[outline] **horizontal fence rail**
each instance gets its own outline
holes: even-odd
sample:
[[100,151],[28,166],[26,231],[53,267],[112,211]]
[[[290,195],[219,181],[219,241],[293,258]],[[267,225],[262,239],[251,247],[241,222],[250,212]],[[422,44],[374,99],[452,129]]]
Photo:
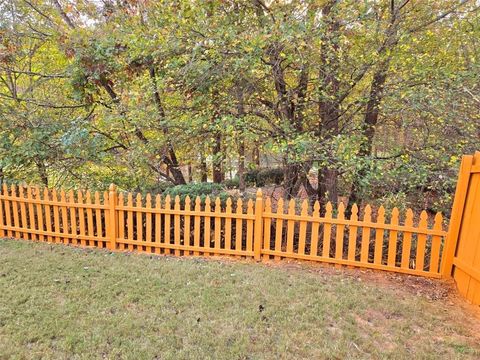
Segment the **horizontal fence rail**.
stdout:
[[0,194],[0,236],[67,244],[162,254],[193,256],[227,255],[267,260],[297,259],[398,272],[440,278],[440,268],[446,233],[443,229],[443,218],[439,212],[431,219],[424,210],[417,218],[411,209],[402,214],[395,208],[389,213],[381,206],[374,212],[368,204],[361,212],[355,204],[352,208],[350,217],[346,219],[344,206],[341,202],[336,209],[329,202],[323,210],[317,201],[311,207],[306,200],[299,204],[294,199],[286,203],[282,198],[274,204],[270,198],[264,199],[259,190],[255,200],[207,199],[174,198],[148,195],[118,193],[113,185],[104,193],[86,191],[68,192],[33,187],[9,186],[4,185]]

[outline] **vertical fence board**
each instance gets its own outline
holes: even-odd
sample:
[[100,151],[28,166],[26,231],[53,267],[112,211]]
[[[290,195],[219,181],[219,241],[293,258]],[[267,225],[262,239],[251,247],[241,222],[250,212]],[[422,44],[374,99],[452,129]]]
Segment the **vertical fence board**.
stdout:
[[[45,215],[46,231],[50,233],[52,232],[52,224],[51,211],[51,207],[48,203],[47,201],[49,201],[50,200],[48,187],[47,189],[45,186],[44,191],[44,195],[43,197],[46,202],[45,204]],[[49,242],[53,242],[53,238],[51,234],[47,235],[47,241]]]
[[[424,270],[425,257],[426,243],[427,236],[424,234],[420,234],[419,233],[417,242],[416,261],[416,269],[419,270]],[[422,211],[420,215],[419,229],[426,230],[428,226],[428,216],[426,212],[427,211]]]
[[[151,207],[152,209],[151,197],[150,193],[147,193],[145,201],[145,207],[147,211],[145,214],[146,219],[145,228],[145,241],[148,242],[152,242],[152,218]],[[150,253],[152,252],[152,247],[148,246],[146,246],[146,251]]]
[[[127,212],[127,239],[130,240],[134,240],[134,230],[133,217],[133,213],[130,209]],[[127,207],[132,209],[133,205],[133,195],[132,193],[128,193],[127,198]],[[132,244],[128,244],[128,249],[132,252],[134,248]]]
[[[383,229],[379,228],[377,228],[375,232],[374,253],[374,263],[377,264],[381,264],[382,260],[383,253],[384,231]],[[378,210],[376,223],[379,224],[383,225],[385,222],[385,210],[383,206],[381,206]]]
[[372,213],[371,207],[368,203],[364,210],[364,214],[363,221],[365,224],[362,229],[361,248],[360,262],[364,263],[368,263],[369,257],[369,249],[371,229],[370,230],[371,218],[371,211]]
[[84,237],[86,233],[85,230],[85,218],[84,209],[81,205],[85,204],[84,203],[83,192],[79,189],[77,197],[79,206],[78,211],[79,230],[81,238],[80,239],[80,243],[83,247],[84,246],[86,245],[86,241]]
[[[243,222],[241,218],[237,217],[236,222],[236,229],[235,250],[237,251],[241,251],[242,249],[242,242],[243,232],[242,230]],[[236,214],[242,214],[243,212],[243,203],[241,199],[238,199],[237,202],[236,210]]]
[[69,225],[68,216],[66,195],[64,190],[62,189],[60,193],[60,201],[62,204],[61,208],[62,222],[62,233],[63,235],[61,241],[64,243],[69,243],[68,237],[66,236],[69,232]]
[[[20,226],[19,218],[18,201],[17,190],[16,186],[12,184],[11,189],[11,193],[13,198],[12,201],[13,222],[13,225],[18,229]],[[20,237],[20,233],[17,229],[14,236],[16,238]]]
[[[59,243],[62,239],[57,235],[61,233],[60,222],[59,206],[54,204],[53,207],[54,228],[55,236],[55,243]],[[52,191],[52,200],[54,203],[58,203],[58,197],[57,192],[54,188]]]
[[[397,246],[397,230],[390,230],[389,236],[388,249],[387,265],[390,266],[395,266],[396,264]],[[399,212],[398,208],[395,207],[392,211],[392,213],[390,223],[393,227],[397,227],[399,222]]]
[[221,212],[221,203],[219,198],[217,197],[215,201],[215,206],[214,213],[215,211],[214,230],[214,247],[217,253],[218,253],[218,251],[221,247],[221,220],[220,216],[218,216]]
[[[263,249],[268,251],[269,249],[270,251],[271,235],[271,223],[272,221],[270,217],[266,217],[264,220],[263,242]],[[272,198],[268,197],[265,202],[265,213],[267,214],[271,214],[272,210],[271,203],[271,199]],[[268,260],[270,256],[264,253],[263,258],[264,260]]]
[[[247,223],[246,248],[247,251],[253,251],[253,220],[249,219],[247,219]],[[253,204],[253,202],[250,198],[247,204],[247,214],[250,215],[254,215]]]
[[[401,268],[405,269],[409,269],[410,265],[411,244],[412,242],[412,233],[410,232],[404,232],[403,237],[402,249],[401,264]],[[405,221],[405,226],[409,227],[413,227],[413,212],[411,209],[407,209]]]
[[[43,208],[41,202],[41,194],[40,190],[38,186],[34,187],[35,200],[37,200],[36,206],[37,214],[37,224],[38,228],[42,233],[44,230],[44,223]],[[40,232],[39,239],[41,241],[45,241],[45,236],[41,233]]]
[[[344,231],[345,225],[339,223],[336,227],[336,231],[335,252],[335,258],[337,259],[341,259],[343,258],[344,236]],[[341,201],[338,207],[338,210],[337,219],[342,220],[346,219],[345,218],[345,209],[344,205]]]
[[[349,225],[349,231],[348,250],[347,259],[351,261],[355,261],[356,257],[356,252],[357,230],[357,226],[353,225]],[[357,204],[353,204],[351,208],[351,213],[350,220],[353,221],[358,221],[358,208]]]
[[225,247],[227,250],[231,250],[232,246],[232,241],[231,237],[232,233],[232,218],[230,217],[232,213],[232,202],[231,198],[228,198],[226,202],[226,209],[225,211],[227,216],[225,220]]
[[139,193],[137,193],[136,200],[136,208],[139,209],[135,212],[136,222],[136,232],[137,250],[141,251],[145,251],[145,247],[141,244],[144,242],[143,235],[143,210],[142,212],[143,204],[142,195]]
[[[279,217],[276,221],[275,245],[275,251],[280,252],[282,251],[283,228],[283,221],[284,220]],[[280,199],[277,204],[277,214],[279,215],[283,215],[284,211],[284,203],[283,199]],[[275,260],[280,260],[280,256],[275,256]]]
[[[199,215],[195,215],[194,222],[194,247],[198,248],[199,246],[200,248],[200,236],[201,218]],[[197,196],[195,200],[195,212],[198,214],[201,210],[201,200],[199,196]],[[199,251],[194,251],[194,256],[198,256],[199,255]]]
[[156,253],[159,254],[163,251],[162,250],[160,246],[161,240],[161,226],[162,222],[161,219],[161,215],[159,212],[161,209],[161,196],[157,194],[155,198],[155,241],[157,246],[156,249]]
[[326,258],[330,257],[331,230],[332,226],[330,222],[332,218],[332,214],[333,208],[331,202],[328,202],[326,206],[325,219],[324,227],[323,232],[323,241],[322,256]]
[[[299,224],[299,245],[298,252],[299,254],[303,255],[305,254],[306,238],[307,221],[303,220],[301,220]],[[308,204],[307,200],[302,201],[301,210],[301,216],[303,217],[307,217],[308,215]]]
[[[4,210],[5,218],[5,223],[7,227],[12,227],[11,218],[11,209],[10,202],[8,199],[9,195],[8,186],[5,184],[3,184],[3,194],[5,197],[4,203],[5,211]],[[6,233],[8,237],[12,237],[13,233],[11,229],[9,228],[8,228]]]
[[[180,246],[180,214],[176,213],[174,215],[174,243],[176,246]],[[174,210],[177,212],[181,211],[180,210],[180,197],[177,195],[174,200]],[[175,255],[178,256],[180,255],[180,250],[176,248],[174,252]]]
[[[205,215],[204,222],[205,226],[204,233],[204,248],[206,249],[210,249],[211,247],[211,201],[209,196],[207,196],[205,202]],[[205,252],[206,257],[211,255],[211,253],[209,252]]]
[[311,243],[310,255],[317,256],[318,254],[318,244],[319,238],[318,240],[319,232],[319,223],[318,221],[320,217],[320,205],[317,199],[314,204],[313,209],[312,218],[317,221],[312,222],[312,227],[310,245]]
[[[27,213],[25,200],[26,200],[23,186],[19,186],[20,209],[21,215],[21,223],[22,229],[24,229],[22,237],[24,239],[28,239],[30,238],[28,230]],[[0,209],[0,218],[1,216],[2,218],[2,213]],[[1,200],[0,202],[0,207],[1,209]],[[1,225],[1,221],[0,219],[0,223]]]
[[[189,196],[187,195],[185,199],[185,204],[184,209],[185,213],[184,218],[184,228],[183,245],[186,247],[191,247],[190,240],[191,216],[189,214],[191,211],[191,200]],[[188,250],[184,250],[184,255],[188,256],[189,254],[190,256],[190,251]]]
[[[431,258],[430,262],[429,271],[436,273],[439,272],[439,266],[441,246],[441,237],[436,235],[432,236],[431,254]],[[443,218],[441,213],[436,213],[434,220],[434,224],[433,229],[440,231],[442,230]]]

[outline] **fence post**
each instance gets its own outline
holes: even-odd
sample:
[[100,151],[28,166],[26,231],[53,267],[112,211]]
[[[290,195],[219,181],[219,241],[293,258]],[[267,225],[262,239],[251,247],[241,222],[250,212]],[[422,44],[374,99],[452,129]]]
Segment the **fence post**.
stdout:
[[107,235],[110,240],[109,245],[109,249],[114,250],[116,249],[117,227],[117,216],[115,208],[117,201],[117,194],[115,185],[111,184],[109,188],[109,215],[108,213],[109,219],[109,225],[107,229],[106,228]]
[[261,256],[261,252],[263,240],[262,236],[263,224],[263,200],[262,193],[261,189],[258,189],[256,194],[255,209],[255,216],[254,239],[254,260],[260,261]]
[[453,264],[453,260],[457,246],[458,238],[462,220],[470,179],[470,173],[473,162],[473,156],[469,155],[463,156],[459,172],[452,210],[449,224],[449,228],[445,243],[445,247],[442,255],[441,270],[441,274],[443,278],[451,277]]

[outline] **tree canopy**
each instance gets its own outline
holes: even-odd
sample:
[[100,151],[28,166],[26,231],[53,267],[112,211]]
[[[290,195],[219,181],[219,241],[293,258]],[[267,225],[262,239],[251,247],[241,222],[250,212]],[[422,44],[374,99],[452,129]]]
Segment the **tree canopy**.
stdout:
[[112,181],[124,189],[150,190],[165,186],[210,180],[219,183],[236,176],[243,191],[245,174],[251,169],[273,164],[283,170],[283,188],[287,197],[295,197],[302,190],[312,199],[337,201],[342,196],[350,203],[373,199],[396,202],[410,198],[438,211],[449,207],[461,155],[478,149],[480,130],[480,28],[478,0],[307,0],[303,1],[221,0],[132,0],[126,1],[4,0],[0,8],[0,177],[19,181],[40,182],[48,186],[103,188]]

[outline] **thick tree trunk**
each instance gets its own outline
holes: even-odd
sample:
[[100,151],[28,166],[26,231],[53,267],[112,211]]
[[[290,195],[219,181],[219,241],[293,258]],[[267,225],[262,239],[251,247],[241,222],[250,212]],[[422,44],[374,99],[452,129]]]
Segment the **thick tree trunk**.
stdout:
[[[372,81],[369,99],[366,106],[366,110],[364,118],[364,122],[362,128],[362,134],[364,138],[361,144],[358,154],[359,157],[364,158],[370,156],[372,152],[374,136],[379,115],[379,105],[382,98],[383,87],[386,81],[387,75],[388,61],[383,63],[379,70],[375,73]],[[354,177],[348,202],[347,216],[349,213],[350,215],[351,207],[355,202],[358,206],[361,206],[362,198],[361,194],[363,189],[362,190],[361,182],[362,178],[366,176],[367,169],[362,166]]]

